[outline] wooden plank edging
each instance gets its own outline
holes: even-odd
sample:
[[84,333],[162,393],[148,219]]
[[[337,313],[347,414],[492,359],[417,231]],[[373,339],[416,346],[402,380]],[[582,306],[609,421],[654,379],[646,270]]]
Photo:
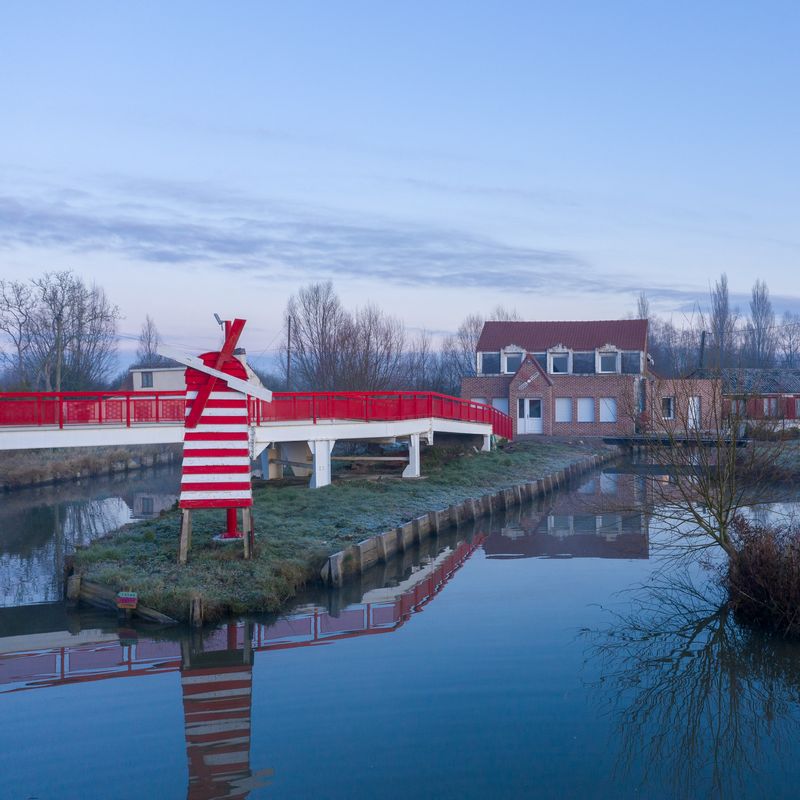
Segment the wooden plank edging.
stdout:
[[450,525],[455,525],[480,518],[500,509],[508,509],[521,504],[526,500],[541,498],[559,488],[564,488],[568,483],[616,458],[617,454],[609,452],[586,457],[544,477],[472,498],[451,505],[444,509],[431,511],[391,530],[369,537],[356,545],[330,555],[319,574],[324,584],[340,587],[349,576],[359,574],[374,564],[387,561],[398,552],[404,552],[411,545],[420,542]]

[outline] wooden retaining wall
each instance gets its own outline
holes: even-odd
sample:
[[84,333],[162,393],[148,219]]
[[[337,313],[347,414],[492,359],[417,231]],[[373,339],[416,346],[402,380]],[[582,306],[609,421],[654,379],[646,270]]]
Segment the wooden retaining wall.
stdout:
[[348,577],[357,575],[379,562],[385,562],[397,554],[450,526],[473,520],[500,510],[505,510],[546,495],[587,473],[618,457],[618,453],[611,452],[587,457],[540,479],[516,485],[451,505],[446,508],[429,512],[388,531],[373,536],[330,556],[321,570],[321,578],[325,584],[340,587]]

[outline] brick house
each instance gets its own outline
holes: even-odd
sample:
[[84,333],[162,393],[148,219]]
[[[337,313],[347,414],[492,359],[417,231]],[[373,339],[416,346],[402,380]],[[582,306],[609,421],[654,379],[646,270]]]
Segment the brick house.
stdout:
[[485,323],[477,347],[475,376],[462,378],[461,397],[490,404],[512,416],[515,435],[600,436],[632,434],[647,402],[646,379],[648,361],[647,350],[647,320],[610,320],[606,321],[545,322],[491,321]]

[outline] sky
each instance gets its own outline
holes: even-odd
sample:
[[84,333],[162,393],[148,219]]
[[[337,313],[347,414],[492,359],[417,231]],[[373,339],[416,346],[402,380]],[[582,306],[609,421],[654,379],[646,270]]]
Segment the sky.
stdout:
[[415,329],[451,332],[469,312],[486,314],[497,304],[515,308],[526,319],[618,318],[634,311],[636,293],[646,289],[654,311],[680,321],[723,271],[742,310],[756,277],[768,282],[777,311],[799,308],[800,151],[800,5],[795,2],[467,2],[198,2],[5,2],[0,10],[0,278],[26,278],[65,268],[101,285],[122,313],[121,333],[135,337],[146,314],[153,316],[165,340],[194,350],[217,341],[213,314],[249,319],[243,340],[251,353],[268,355],[277,348],[286,299],[309,282],[330,279],[347,307],[374,303]]

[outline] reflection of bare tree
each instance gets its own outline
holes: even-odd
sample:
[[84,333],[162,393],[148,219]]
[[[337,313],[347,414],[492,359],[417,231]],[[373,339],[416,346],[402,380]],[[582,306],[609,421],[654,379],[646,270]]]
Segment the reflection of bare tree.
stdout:
[[763,636],[736,625],[725,603],[700,591],[688,580],[672,581],[649,586],[636,600],[637,612],[619,618],[605,630],[589,632],[592,659],[599,658],[603,672],[598,684],[608,712],[616,718],[620,750],[616,769],[627,774],[640,773],[644,797],[648,786],[670,787],[671,797],[732,797],[758,777],[760,764],[769,755],[781,759],[781,743],[794,741],[800,731],[800,660],[792,643]]
[[132,517],[131,508],[137,496],[153,496],[161,505],[168,505],[179,479],[179,470],[169,467],[129,473],[121,480],[114,478],[97,478],[90,481],[14,491],[6,495],[0,508],[0,607],[58,600],[63,596],[64,559],[78,547],[85,545],[130,521]]

